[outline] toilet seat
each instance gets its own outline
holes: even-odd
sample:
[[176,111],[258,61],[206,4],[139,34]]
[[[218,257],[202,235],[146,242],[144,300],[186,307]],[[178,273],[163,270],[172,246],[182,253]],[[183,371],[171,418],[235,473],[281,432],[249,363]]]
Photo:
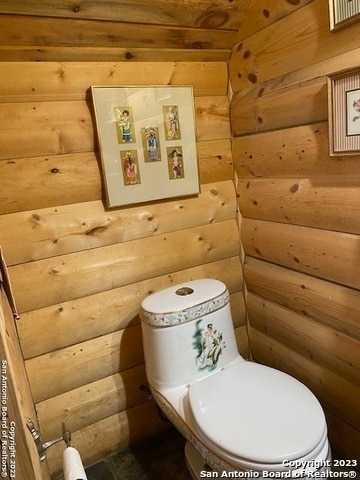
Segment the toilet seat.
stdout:
[[264,468],[284,468],[283,460],[314,459],[327,448],[327,431],[324,413],[318,401],[309,389],[292,377],[275,369],[251,362],[244,361],[219,371],[190,385],[188,392],[189,403],[198,432],[227,459],[237,459],[237,463],[252,468],[259,464]]

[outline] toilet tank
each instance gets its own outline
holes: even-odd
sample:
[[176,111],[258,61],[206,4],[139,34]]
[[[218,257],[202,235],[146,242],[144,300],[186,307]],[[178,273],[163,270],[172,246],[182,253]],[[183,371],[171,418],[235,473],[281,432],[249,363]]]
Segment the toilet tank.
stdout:
[[141,305],[140,313],[145,361],[147,378],[151,386],[160,391],[164,389],[180,387],[211,374],[224,366],[237,360],[242,359],[238,351],[229,302],[229,293],[224,283],[213,279],[203,279],[186,282],[166,289],[153,294],[144,299]]

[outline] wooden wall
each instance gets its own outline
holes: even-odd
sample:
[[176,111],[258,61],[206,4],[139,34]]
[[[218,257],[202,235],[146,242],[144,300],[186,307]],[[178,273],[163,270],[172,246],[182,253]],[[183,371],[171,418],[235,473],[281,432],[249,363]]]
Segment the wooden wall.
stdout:
[[[14,293],[21,316],[17,326],[26,368],[44,442],[59,437],[63,421],[73,434],[73,443],[79,450],[86,465],[105,455],[154,434],[164,427],[153,405],[138,387],[146,382],[138,311],[141,300],[151,292],[191,278],[214,277],[222,279],[229,286],[240,348],[244,355],[248,355],[239,247],[239,232],[236,217],[237,208],[233,174],[227,89],[228,79],[226,62],[158,62],[155,69],[144,63],[57,63],[3,62],[0,73],[1,96],[0,121],[2,133],[0,169],[1,191],[0,241],[8,265]],[[130,79],[143,79],[145,71],[147,84],[190,84],[194,86],[201,193],[197,196],[107,211],[103,206],[99,154],[96,147],[92,107],[87,91],[91,84],[127,84]],[[58,444],[48,451],[48,461],[51,473],[60,470],[63,446]]]
[[241,238],[245,254],[244,277],[246,282],[251,348],[255,360],[283,370],[300,379],[312,389],[326,409],[333,451],[343,458],[359,460],[360,430],[360,272],[360,190],[360,156],[329,157],[329,146],[326,75],[348,68],[359,67],[360,39],[360,23],[355,24],[335,33],[329,31],[328,1],[322,0],[291,2],[257,0],[252,3],[244,18],[229,62],[230,78],[234,94],[231,106],[234,163],[238,177],[239,206],[243,217]]

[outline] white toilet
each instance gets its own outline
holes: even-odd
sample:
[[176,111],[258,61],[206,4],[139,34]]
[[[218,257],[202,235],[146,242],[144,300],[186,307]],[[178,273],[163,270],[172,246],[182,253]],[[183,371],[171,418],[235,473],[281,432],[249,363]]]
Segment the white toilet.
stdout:
[[229,478],[249,477],[254,478],[295,478],[312,476],[311,472],[328,470],[331,462],[331,453],[327,435],[327,425],[321,405],[309,389],[290,376],[275,369],[244,360],[238,352],[230,309],[228,290],[222,282],[211,279],[205,279],[187,282],[152,294],[142,302],[140,311],[147,378],[154,398],[159,407],[187,440],[185,451],[188,467],[194,479],[224,477],[229,471]]

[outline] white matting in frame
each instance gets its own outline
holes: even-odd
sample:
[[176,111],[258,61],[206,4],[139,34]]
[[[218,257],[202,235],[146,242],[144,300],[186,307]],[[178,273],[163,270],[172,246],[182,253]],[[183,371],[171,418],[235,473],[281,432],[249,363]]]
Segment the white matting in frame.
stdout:
[[360,155],[360,71],[351,71],[342,73],[328,78],[329,119],[329,133],[330,155]]
[[108,207],[116,207],[164,199],[199,194],[199,180],[196,141],[193,90],[191,86],[91,86],[97,128],[107,202]]

